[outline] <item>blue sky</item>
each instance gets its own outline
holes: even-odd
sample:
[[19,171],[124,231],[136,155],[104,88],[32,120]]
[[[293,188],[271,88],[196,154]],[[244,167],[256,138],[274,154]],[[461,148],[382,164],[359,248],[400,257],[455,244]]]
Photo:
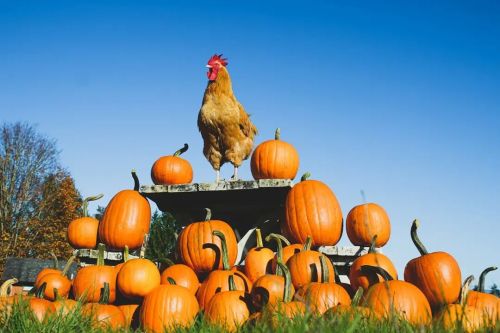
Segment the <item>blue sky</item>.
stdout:
[[[256,143],[271,138],[276,127],[282,128],[282,138],[295,145],[301,156],[300,174],[307,171],[330,186],[338,197],[345,217],[352,206],[362,203],[361,189],[368,200],[384,206],[392,219],[393,235],[384,252],[394,260],[402,278],[404,263],[418,255],[409,238],[410,222],[415,218],[422,220],[421,237],[430,251],[444,250],[457,257],[464,274],[478,274],[486,266],[499,265],[500,143],[500,5],[495,1],[350,2],[346,1],[304,2],[254,2],[246,4],[222,1],[202,2],[123,1],[0,1],[0,122],[25,121],[36,124],[41,132],[56,139],[61,150],[61,160],[73,176],[83,196],[104,192],[103,206],[117,191],[131,186],[130,169],[136,168],[143,183],[151,183],[149,169],[157,157],[172,153],[186,141],[191,146],[185,156],[193,164],[196,182],[213,181],[215,174],[201,152],[203,144],[195,123],[206,83],[205,62],[216,52],[227,56],[235,94],[250,114],[259,131]],[[249,162],[241,167],[241,177],[250,179]],[[493,272],[487,282],[500,282],[500,273]],[[221,170],[226,179],[233,173],[230,165]],[[349,244],[345,234],[340,244]]]

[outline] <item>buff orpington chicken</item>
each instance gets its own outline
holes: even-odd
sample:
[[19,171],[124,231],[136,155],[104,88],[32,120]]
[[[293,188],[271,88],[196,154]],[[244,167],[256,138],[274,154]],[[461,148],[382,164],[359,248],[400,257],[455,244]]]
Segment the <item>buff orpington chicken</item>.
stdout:
[[251,121],[249,116],[233,94],[231,81],[227,67],[227,60],[220,55],[216,54],[209,59],[207,66],[208,83],[204,95],[201,108],[198,117],[198,127],[204,141],[203,153],[216,172],[216,181],[220,182],[220,168],[224,163],[229,162],[234,166],[234,173],[231,180],[238,180],[238,168],[247,157],[252,153],[254,137],[258,131]]

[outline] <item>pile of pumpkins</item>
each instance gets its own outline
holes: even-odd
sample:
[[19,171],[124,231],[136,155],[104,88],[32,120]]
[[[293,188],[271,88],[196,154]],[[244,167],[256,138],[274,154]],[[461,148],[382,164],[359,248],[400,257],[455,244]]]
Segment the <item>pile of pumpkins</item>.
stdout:
[[[160,271],[157,264],[143,257],[151,216],[149,202],[139,192],[139,180],[133,171],[134,189],[120,191],[110,201],[100,222],[87,215],[88,201],[97,200],[100,196],[86,198],[83,203],[84,216],[71,222],[68,228],[68,241],[76,249],[98,248],[97,264],[80,268],[72,281],[66,276],[68,267],[75,258],[71,257],[63,271],[46,268],[38,274],[35,284],[35,296],[26,296],[35,315],[42,320],[52,313],[72,311],[79,300],[83,304],[82,311],[95,318],[95,324],[115,328],[140,326],[147,331],[162,332],[166,329],[191,326],[201,312],[207,322],[233,331],[245,323],[269,319],[274,326],[282,319],[309,314],[317,316],[333,316],[346,313],[373,320],[396,316],[416,325],[428,325],[435,319],[441,320],[447,329],[459,325],[471,332],[489,325],[496,325],[500,317],[500,300],[495,296],[484,293],[484,280],[487,273],[495,268],[488,268],[480,275],[478,291],[468,291],[472,276],[463,282],[459,265],[451,255],[445,252],[428,252],[417,235],[418,221],[413,222],[410,235],[421,256],[409,261],[404,272],[404,280],[398,280],[398,274],[390,258],[375,250],[386,245],[390,237],[390,220],[384,208],[374,203],[361,204],[351,209],[345,221],[348,238],[354,245],[371,248],[367,253],[357,258],[352,264],[349,275],[350,284],[341,283],[332,262],[316,249],[320,246],[331,246],[337,244],[343,232],[343,216],[336,196],[327,185],[306,175],[288,193],[285,204],[285,218],[280,222],[283,235],[272,233],[263,238],[260,230],[255,228],[256,246],[248,251],[243,264],[237,265],[237,239],[232,227],[225,221],[211,219],[211,210],[207,208],[205,220],[187,225],[178,236],[176,250],[177,263],[168,262],[168,267]],[[300,159],[293,145],[280,140],[278,129],[275,138],[258,145],[251,158],[251,170],[255,179],[295,179]],[[192,182],[193,173],[190,164],[179,155],[188,149],[186,145],[173,155],[160,158],[153,165],[151,175],[155,184],[183,184]],[[124,252],[124,262],[116,266],[105,265],[104,257],[105,249]],[[4,295],[15,279],[6,282],[0,290],[0,308],[12,303],[16,298]],[[141,248],[139,258],[129,258],[129,251]],[[274,247],[276,251],[264,246],[264,240]]]

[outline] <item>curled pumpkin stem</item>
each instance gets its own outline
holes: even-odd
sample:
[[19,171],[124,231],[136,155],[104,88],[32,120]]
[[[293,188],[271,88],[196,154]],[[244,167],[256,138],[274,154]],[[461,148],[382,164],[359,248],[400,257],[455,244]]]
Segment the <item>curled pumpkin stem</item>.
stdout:
[[187,143],[185,143],[183,147],[176,151],[173,155],[173,156],[177,156],[176,157],[182,154],[187,151],[189,147]]
[[462,306],[464,306],[466,301],[466,298],[470,288],[470,285],[474,279],[474,277],[473,275],[469,275],[464,281],[462,285],[460,294],[459,303]]
[[284,273],[284,277],[285,283],[283,300],[286,304],[287,303],[291,301],[293,296],[292,293],[292,281],[290,272],[287,266],[280,260],[278,260],[277,264],[283,272]]
[[82,210],[84,218],[89,216],[88,209],[88,203],[92,201],[95,201],[103,197],[104,196],[102,193],[94,196],[90,196],[85,198],[82,203]]
[[[277,259],[277,262],[282,262],[283,255],[282,240],[283,236],[279,235],[280,234],[271,233],[266,237],[266,241],[269,242],[273,239],[276,241],[277,245],[277,251],[276,255]],[[284,273],[279,265],[277,265],[276,270],[276,275],[284,276]]]
[[140,187],[140,183],[135,169],[132,169],[131,173],[134,181],[134,191],[139,191]]
[[322,283],[328,283],[329,281],[329,271],[328,267],[327,262],[328,259],[324,255],[320,255],[320,260],[322,275],[321,274]]
[[224,270],[230,270],[227,245],[226,240],[224,233],[218,230],[214,230],[212,233],[213,235],[218,237],[220,238],[221,246],[221,255],[223,267]]
[[375,280],[378,280],[377,275],[380,275],[385,281],[389,281],[393,280],[392,276],[383,268],[378,266],[362,265],[364,266],[361,266],[360,270],[363,275],[370,276]]
[[17,278],[13,278],[5,281],[0,287],[0,297],[4,297],[9,295],[11,287],[18,282],[18,280]]
[[73,254],[67,261],[63,269],[62,274],[63,276],[67,276],[67,274],[69,270],[70,269],[72,264],[76,258],[75,254],[74,256]]
[[412,224],[411,231],[411,238],[413,242],[417,248],[419,252],[422,256],[428,254],[428,252],[427,250],[419,238],[417,232],[420,222],[419,223],[418,219],[415,219]]
[[497,267],[493,266],[491,267],[489,267],[484,270],[483,271],[480,275],[478,285],[478,291],[484,293],[485,278],[488,273],[497,269]]
[[212,213],[210,208],[205,208],[206,213],[205,220],[205,221],[209,221],[211,219]]

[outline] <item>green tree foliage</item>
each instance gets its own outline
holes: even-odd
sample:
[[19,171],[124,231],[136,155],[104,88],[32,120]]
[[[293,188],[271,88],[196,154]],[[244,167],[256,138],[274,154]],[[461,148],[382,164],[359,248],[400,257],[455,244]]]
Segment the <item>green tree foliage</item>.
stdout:
[[151,260],[159,262],[167,258],[171,259],[175,250],[177,236],[180,229],[180,227],[173,216],[169,213],[155,211],[152,217],[148,245],[146,251],[146,257]]

